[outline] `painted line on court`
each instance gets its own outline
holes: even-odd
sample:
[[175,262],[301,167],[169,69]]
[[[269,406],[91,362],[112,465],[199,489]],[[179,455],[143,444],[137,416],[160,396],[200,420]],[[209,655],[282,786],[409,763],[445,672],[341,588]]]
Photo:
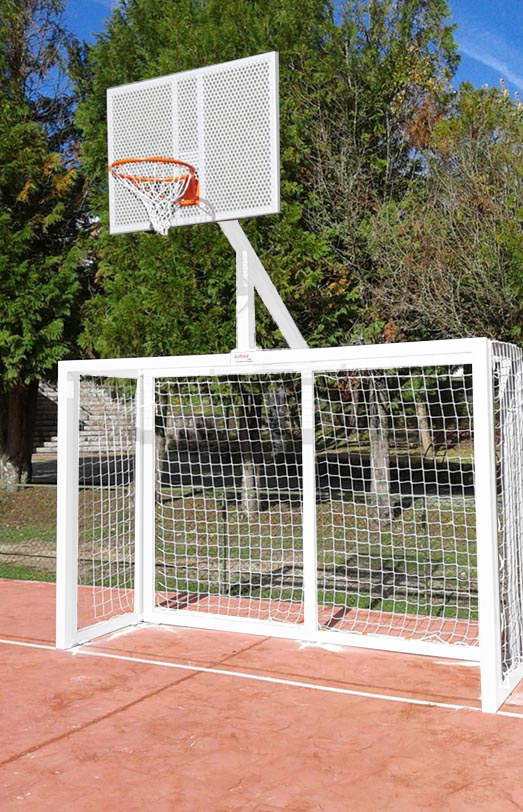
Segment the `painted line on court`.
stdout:
[[[360,691],[331,686],[260,675],[211,667],[191,665],[113,654],[105,652],[93,651],[84,647],[71,650],[73,654],[106,658],[194,672],[213,674],[241,679],[315,690],[323,692],[401,703],[454,710],[482,711],[480,707],[448,703]],[[503,715],[523,719],[523,714],[502,711],[498,711],[497,715]]]
[[[234,678],[307,689],[323,692],[406,704],[455,710],[461,710],[481,712],[481,707],[448,703],[360,691],[325,685],[304,682],[223,669],[177,663],[167,661],[153,660],[90,650],[84,647],[78,647],[64,651],[75,656],[81,655],[142,664],[179,670],[219,675]],[[48,650],[59,651],[52,645],[37,644],[4,639],[0,639],[0,644]],[[523,719],[523,714],[506,711],[498,711],[495,715]]]
[[10,645],[15,646],[40,649],[57,651],[55,645],[40,644],[20,641],[16,641],[7,639],[0,639],[0,644]]

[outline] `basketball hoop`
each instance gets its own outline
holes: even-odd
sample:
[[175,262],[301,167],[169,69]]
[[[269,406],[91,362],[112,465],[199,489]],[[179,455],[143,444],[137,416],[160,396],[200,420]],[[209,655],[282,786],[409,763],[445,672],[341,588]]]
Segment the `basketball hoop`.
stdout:
[[195,170],[190,164],[176,159],[152,157],[144,158],[117,160],[110,164],[109,171],[118,184],[130,190],[144,204],[154,230],[165,236],[173,223],[177,210],[183,206],[196,206],[200,205],[199,192],[199,183],[195,175]]

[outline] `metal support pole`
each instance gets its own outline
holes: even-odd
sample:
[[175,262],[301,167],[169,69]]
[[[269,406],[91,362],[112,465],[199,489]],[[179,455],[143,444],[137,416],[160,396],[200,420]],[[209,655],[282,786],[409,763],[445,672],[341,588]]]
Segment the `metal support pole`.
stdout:
[[155,536],[156,470],[155,421],[155,378],[148,374],[143,374],[143,413],[141,430],[142,440],[142,464],[143,468],[142,483],[142,505],[143,561],[142,567],[143,577],[143,617],[146,621],[149,614],[154,610],[155,602],[155,565],[156,561]]
[[67,649],[74,645],[77,630],[78,574],[78,485],[79,457],[78,451],[79,389],[79,373],[66,373],[63,366],[59,363],[58,380],[58,457],[57,480],[57,566],[56,599],[56,648]]
[[135,402],[136,406],[135,423],[136,435],[134,469],[134,489],[135,509],[134,513],[135,529],[134,585],[134,611],[141,620],[144,610],[143,587],[144,532],[143,513],[144,492],[143,471],[143,428],[144,412],[143,375],[137,377],[136,385]]
[[318,605],[316,498],[315,430],[314,373],[310,370],[302,372],[302,446],[303,508],[302,514],[303,528],[303,581],[304,603],[304,626],[308,639],[315,640],[318,632]]
[[500,617],[496,490],[496,465],[494,435],[493,397],[491,343],[486,339],[477,339],[473,360],[474,465],[475,475],[476,527],[479,609],[479,630],[482,710],[495,713],[501,703],[501,630]]
[[244,249],[237,251],[236,256],[236,349],[244,351],[256,350],[255,306],[254,289],[249,273],[249,252]]
[[251,350],[255,348],[255,330],[254,293],[255,289],[290,347],[294,349],[304,349],[308,346],[295,323],[238,221],[220,221],[219,225],[235,252],[237,259],[237,350]]

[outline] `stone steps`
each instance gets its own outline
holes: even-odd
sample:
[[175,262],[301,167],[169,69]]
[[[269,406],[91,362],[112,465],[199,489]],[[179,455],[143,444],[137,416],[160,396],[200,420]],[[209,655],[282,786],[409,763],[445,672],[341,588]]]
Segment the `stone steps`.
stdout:
[[[134,453],[135,435],[133,418],[122,413],[121,405],[115,402],[108,391],[102,387],[84,383],[81,387],[79,449],[82,453],[89,452],[98,453],[102,448],[117,453]],[[34,440],[34,454],[57,454],[57,403],[58,397],[56,387],[41,381],[38,396]]]

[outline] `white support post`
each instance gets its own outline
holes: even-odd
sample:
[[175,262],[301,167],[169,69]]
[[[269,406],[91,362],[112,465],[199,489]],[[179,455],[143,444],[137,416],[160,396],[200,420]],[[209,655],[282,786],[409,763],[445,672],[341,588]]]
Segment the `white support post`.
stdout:
[[317,577],[317,536],[316,513],[315,427],[315,416],[314,375],[312,370],[304,370],[301,377],[302,393],[302,454],[303,502],[302,514],[303,573],[304,615],[304,628],[308,639],[315,640],[318,634],[318,600]]
[[473,394],[474,452],[476,528],[479,610],[479,630],[482,710],[486,712],[496,712],[502,701],[501,688],[501,628],[500,613],[496,491],[496,467],[494,430],[491,342],[486,339],[477,339],[473,359]]
[[236,254],[236,349],[242,351],[251,351],[256,349],[255,310],[254,288],[249,273],[249,251],[240,249]]
[[[246,295],[252,299],[252,304],[248,306],[246,311],[244,305],[237,302],[237,315],[240,310],[242,317],[241,336],[237,325],[238,341],[252,341],[254,328],[254,292],[256,290],[291,349],[306,349],[308,345],[295,323],[238,221],[220,221],[219,225],[235,252],[237,257],[237,276],[243,274],[244,255],[247,256],[248,279],[247,286],[241,288],[241,296]],[[241,350],[246,349],[238,345],[237,349]],[[241,271],[238,270],[241,262]]]
[[134,611],[141,620],[144,609],[143,586],[144,531],[143,514],[144,490],[143,463],[143,431],[144,409],[143,378],[141,374],[137,379],[135,399],[136,407],[135,423],[136,433],[134,469],[134,490],[135,508],[134,512],[135,530],[134,582]]
[[74,372],[67,373],[63,365],[59,363],[58,380],[58,455],[57,478],[57,561],[56,584],[56,648],[67,649],[74,645],[77,629],[78,574],[78,480],[79,464],[78,441],[79,399],[79,374]]
[[142,386],[143,399],[142,404],[142,417],[140,433],[143,475],[142,486],[142,523],[143,545],[142,569],[143,581],[143,618],[146,619],[154,609],[155,603],[155,517],[156,477],[155,414],[155,378],[148,374],[144,374]]

